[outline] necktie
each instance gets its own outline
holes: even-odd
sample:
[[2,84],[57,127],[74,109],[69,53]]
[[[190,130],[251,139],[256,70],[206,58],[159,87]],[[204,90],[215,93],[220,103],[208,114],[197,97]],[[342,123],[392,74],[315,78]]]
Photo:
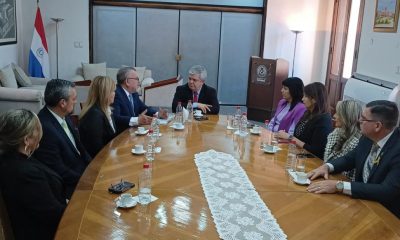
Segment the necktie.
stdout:
[[135,116],[134,105],[133,98],[132,94],[129,94],[128,97],[131,104],[132,109],[133,113],[134,117]]
[[198,93],[199,92],[195,91],[193,93],[193,102],[198,102]]
[[74,137],[73,136],[69,129],[65,120],[63,120],[61,124],[61,126],[62,126],[64,130],[71,142],[74,146],[79,153],[79,149],[78,151],[77,149]]
[[377,154],[380,147],[375,143],[374,143],[371,148],[371,150],[369,156],[368,156],[366,161],[364,165],[363,174],[363,179],[364,183],[367,183],[370,173],[371,170],[373,166],[373,161],[377,158]]

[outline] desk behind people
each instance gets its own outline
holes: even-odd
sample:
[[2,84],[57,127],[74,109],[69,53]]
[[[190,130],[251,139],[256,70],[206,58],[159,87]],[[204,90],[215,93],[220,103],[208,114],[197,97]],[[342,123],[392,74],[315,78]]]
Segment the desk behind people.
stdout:
[[[226,129],[226,117],[210,115],[208,121],[195,121],[191,124],[186,125],[184,130],[176,131],[168,126],[160,126],[163,135],[157,143],[162,149],[153,163],[152,195],[160,198],[146,206],[138,205],[131,209],[116,209],[114,200],[118,195],[108,193],[106,188],[122,179],[136,183],[145,159],[144,155],[134,155],[130,152],[134,145],[146,143],[145,137],[134,135],[134,129],[126,130],[107,145],[94,159],[81,179],[58,228],[56,239],[76,239],[80,238],[99,239],[110,239],[120,236],[130,239],[218,239],[218,234],[202,186],[194,159],[194,154],[212,149],[230,154],[236,158],[245,171],[261,198],[270,210],[289,239],[324,238],[328,232],[331,239],[349,238],[370,239],[377,239],[383,236],[387,239],[400,237],[399,220],[379,203],[354,199],[341,195],[320,195],[307,193],[305,186],[297,185],[291,181],[285,170],[286,144],[279,145],[283,150],[275,154],[266,154],[259,149],[261,141],[259,135],[250,135],[245,138],[238,137]],[[306,164],[307,171],[320,165],[321,159],[309,158]],[[136,187],[127,192],[137,195]],[[339,179],[344,177],[338,174]]]

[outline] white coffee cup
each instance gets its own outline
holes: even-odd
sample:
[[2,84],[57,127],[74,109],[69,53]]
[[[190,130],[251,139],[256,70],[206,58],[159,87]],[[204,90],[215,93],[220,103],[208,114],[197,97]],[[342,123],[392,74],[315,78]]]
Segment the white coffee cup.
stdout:
[[147,130],[143,127],[138,127],[138,131],[139,133],[143,133]]
[[174,127],[177,128],[182,128],[183,126],[184,125],[180,122],[174,122]]
[[129,193],[124,193],[120,195],[119,200],[120,198],[120,202],[123,206],[124,205],[128,204],[131,200],[132,199],[132,195]]
[[144,152],[143,151],[143,145],[139,144],[135,145],[134,149],[136,153]]
[[306,182],[307,180],[307,173],[303,172],[296,172],[297,180],[299,182]]
[[272,152],[276,151],[276,147],[272,145],[267,144],[264,146],[264,150],[267,151]]
[[202,111],[200,110],[195,110],[194,113],[195,116],[201,116],[202,115]]
[[254,125],[252,129],[253,132],[256,133],[260,132],[260,127],[258,125]]

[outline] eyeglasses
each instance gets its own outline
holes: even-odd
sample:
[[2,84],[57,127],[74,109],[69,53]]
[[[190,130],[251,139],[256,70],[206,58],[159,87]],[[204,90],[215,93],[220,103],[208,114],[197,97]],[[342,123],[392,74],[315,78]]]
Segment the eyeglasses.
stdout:
[[361,124],[361,122],[379,122],[381,121],[370,119],[361,118],[358,120]]
[[126,80],[130,80],[131,79],[139,81],[139,78],[137,77],[135,78],[126,78]]
[[197,79],[189,77],[188,80],[189,81],[197,82],[202,81],[201,79]]

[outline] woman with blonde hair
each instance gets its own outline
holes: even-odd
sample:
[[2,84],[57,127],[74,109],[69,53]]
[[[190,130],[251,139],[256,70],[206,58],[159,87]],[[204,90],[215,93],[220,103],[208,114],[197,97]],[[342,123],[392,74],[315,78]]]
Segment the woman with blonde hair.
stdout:
[[[361,105],[357,102],[352,100],[347,100],[343,101],[339,101],[336,106],[336,112],[333,117],[334,119],[336,129],[328,135],[327,142],[325,149],[324,158],[324,162],[330,161],[334,161],[335,158],[341,157],[345,155],[356,147],[361,136],[359,121],[361,115],[362,109]],[[354,181],[355,173],[354,169],[351,171],[342,173],[351,179]]]
[[42,129],[41,124],[36,114],[31,111],[23,109],[11,110],[0,114],[0,191],[6,207],[15,239],[53,239],[57,227],[66,206],[65,187],[61,178],[58,174],[36,159],[32,155],[37,148],[42,137]]
[[115,137],[116,133],[115,125],[110,106],[114,101],[116,85],[114,81],[110,78],[105,76],[96,76],[93,80],[90,86],[86,103],[84,105],[79,118],[79,129],[81,140],[86,149],[92,157],[95,157],[98,152],[111,140]]

